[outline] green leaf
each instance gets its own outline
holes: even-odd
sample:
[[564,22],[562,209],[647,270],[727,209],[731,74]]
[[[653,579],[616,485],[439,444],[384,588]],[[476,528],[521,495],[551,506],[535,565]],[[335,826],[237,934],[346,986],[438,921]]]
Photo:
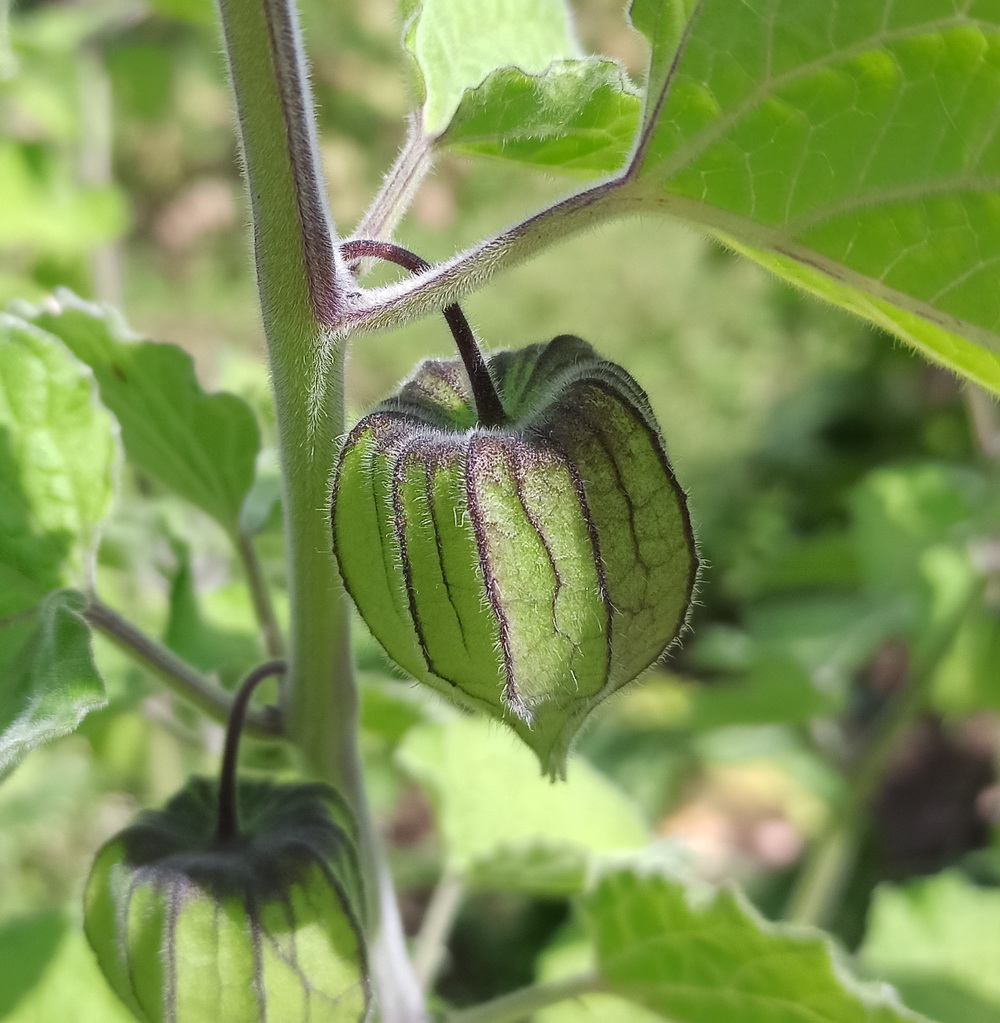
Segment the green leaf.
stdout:
[[1000,973],[997,969],[997,958],[1000,947],[1000,890],[975,886],[958,874],[951,872],[900,887],[882,886],[876,892],[860,957],[873,974],[894,983],[909,1006],[934,1016],[941,1023],[990,1023],[1000,1017]]
[[584,902],[585,918],[596,944],[598,969],[611,993],[629,998],[677,1023],[849,1023],[899,1023],[917,1018],[900,1006],[889,988],[860,984],[849,975],[828,941],[816,931],[765,922],[734,890],[698,891],[663,872],[620,869],[605,874]]
[[554,59],[580,57],[579,47],[575,39],[568,7],[560,0],[490,0],[472,5],[462,0],[402,0],[406,17],[403,42],[415,61],[416,84],[422,103],[422,130],[431,137],[441,134],[448,126],[467,89],[477,88],[496,69],[512,66],[530,74],[542,73]]
[[560,173],[588,177],[610,173],[623,166],[638,125],[640,98],[619,64],[605,59],[584,57],[575,38],[569,8],[560,0],[490,0],[472,5],[460,0],[403,0],[407,20],[403,38],[415,65],[415,88],[421,105],[420,129],[433,143],[459,152],[514,161]]
[[631,18],[652,44],[649,89],[633,175],[624,188],[632,197],[702,224],[781,275],[888,328],[936,360],[1000,391],[1000,293],[995,286],[996,263],[1000,262],[1000,137],[995,112],[1000,99],[1000,6],[993,0],[900,3],[842,0],[833,5],[785,0],[699,0],[684,29],[679,29],[680,5],[662,0],[634,0]]
[[479,87],[467,91],[438,143],[456,152],[514,161],[563,174],[586,177],[610,174],[622,167],[631,147],[638,122],[640,99],[620,65],[607,59],[555,60],[540,74],[529,74],[517,68],[505,68],[491,73]]
[[131,334],[113,311],[82,301],[63,289],[42,307],[17,311],[60,338],[74,355],[93,370],[103,403],[118,417],[126,453],[136,466],[206,512],[231,533],[237,531],[241,505],[254,480],[255,461],[260,444],[258,426],[251,410],[242,400],[228,393],[205,394],[196,380],[191,355],[173,345],[140,340]]
[[642,847],[649,837],[635,807],[619,789],[582,759],[571,759],[567,782],[555,785],[540,777],[534,755],[513,736],[482,719],[461,717],[440,725],[426,725],[411,729],[397,752],[403,768],[421,783],[436,806],[439,831],[446,850],[449,869],[465,874],[469,883],[483,887],[530,891],[542,894],[568,894],[582,889],[592,854]]
[[57,1020],[72,1020],[76,1023],[135,1023],[135,1018],[112,993],[103,980],[82,932],[78,927],[70,926],[61,914],[44,914],[13,922],[0,931],[0,959],[5,965],[3,983],[0,987],[0,1017],[7,1023],[45,1023]]
[[98,523],[106,512],[113,492],[113,470],[116,453],[114,423],[97,402],[92,378],[67,353],[55,337],[0,312],[0,619],[31,609],[51,590],[79,581],[96,545]]
[[[594,993],[559,1002],[537,1012],[533,1018],[534,1023],[596,1023],[601,1020],[616,1023],[658,1023],[662,1017],[630,1002],[609,994]],[[537,979],[541,983],[563,980],[593,971],[594,949],[586,939],[560,943],[546,950],[538,960]]]
[[89,628],[81,613],[86,603],[84,597],[75,591],[63,590],[51,594],[34,610],[0,623],[0,777],[10,771],[25,754],[50,739],[73,731],[86,714],[106,704],[104,687],[93,661]]

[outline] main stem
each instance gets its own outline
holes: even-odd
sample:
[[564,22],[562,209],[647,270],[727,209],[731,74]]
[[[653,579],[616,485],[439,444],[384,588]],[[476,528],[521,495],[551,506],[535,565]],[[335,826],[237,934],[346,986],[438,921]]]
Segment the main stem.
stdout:
[[422,1023],[427,1017],[408,961],[392,889],[363,788],[357,742],[358,702],[349,642],[348,606],[330,550],[329,478],[344,425],[343,364],[345,338],[335,332],[356,283],[338,254],[320,177],[312,108],[293,0],[218,0],[238,117],[243,158],[251,206],[256,274],[272,380],[281,459],[290,609],[288,667],[281,695],[287,731],[310,772],[332,783],[351,804],[359,824],[367,882],[380,914],[370,953],[383,1023]]

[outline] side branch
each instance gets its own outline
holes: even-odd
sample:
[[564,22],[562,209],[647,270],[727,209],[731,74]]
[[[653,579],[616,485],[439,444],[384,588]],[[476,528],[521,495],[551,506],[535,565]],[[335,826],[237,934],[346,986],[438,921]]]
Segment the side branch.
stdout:
[[611,179],[567,198],[413,278],[378,288],[364,290],[352,296],[340,329],[356,335],[400,326],[451,304],[481,287],[498,273],[525,261],[555,242],[610,219],[641,211],[643,204],[621,187],[622,179]]
[[[233,700],[231,694],[141,631],[101,601],[93,597],[83,614],[91,627],[103,634],[131,658],[144,666],[179,695],[218,721],[225,721],[230,711]],[[246,724],[248,733],[260,738],[277,738],[283,735],[280,716],[275,707],[247,715]]]

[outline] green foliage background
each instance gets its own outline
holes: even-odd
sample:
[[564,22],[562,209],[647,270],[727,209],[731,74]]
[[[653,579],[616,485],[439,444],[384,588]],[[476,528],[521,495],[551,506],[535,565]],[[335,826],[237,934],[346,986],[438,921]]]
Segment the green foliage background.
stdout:
[[[762,915],[776,917],[794,894],[802,850],[850,800],[854,765],[899,689],[928,671],[927,702],[871,795],[876,811],[857,832],[858,856],[825,922],[853,953],[860,972],[897,983],[907,1004],[942,1023],[984,1022],[1000,1016],[1000,993],[974,952],[994,944],[985,902],[1000,891],[995,764],[998,752],[1000,617],[997,577],[999,422],[992,401],[858,320],[783,286],[752,263],[676,222],[645,220],[610,225],[555,247],[468,300],[465,307],[488,347],[518,346],[573,332],[628,369],[648,391],[697,523],[707,569],[690,639],[667,666],[602,710],[578,746],[582,762],[558,796],[508,751],[472,758],[498,737],[467,735],[437,704],[394,677],[359,627],[357,644],[364,675],[363,740],[370,790],[390,842],[408,924],[415,931],[441,868],[463,871],[469,888],[438,993],[459,1006],[583,967],[587,926],[604,955],[602,903],[634,883],[608,866],[657,835],[656,871],[680,858],[697,877],[741,880]],[[230,684],[263,650],[227,535],[250,524],[283,615],[272,418],[245,233],[246,218],[213,16],[199,1],[101,2],[77,5],[22,3],[14,14],[0,97],[0,298],[43,302],[55,286],[122,306],[133,329],[191,352],[202,385],[235,393],[263,424],[252,501],[236,508],[257,450],[253,429],[218,439],[222,480],[190,483],[191,510],[162,484],[176,470],[142,444],[142,417],[171,415],[119,394],[104,348],[72,344],[122,425],[122,442],[134,464],[120,473],[117,511],[105,527],[96,569],[102,594],[196,667]],[[212,769],[220,735],[98,637],[93,652],[110,700],[75,733],[34,753],[0,786],[0,962],[19,965],[0,972],[0,1019],[21,1023],[72,1015],[81,1023],[127,1018],[96,977],[76,924],[81,883],[94,849],[140,806],[162,802],[191,770]],[[399,47],[392,3],[303,3],[333,215],[345,226],[359,218],[402,139],[409,67]],[[502,162],[448,154],[421,188],[397,238],[430,260],[442,257],[557,197],[573,184]],[[450,351],[445,326],[434,317],[404,330],[360,338],[349,357],[349,397],[357,413],[385,394],[419,357]],[[594,51],[619,58],[637,76],[643,48],[614,1],[574,3],[581,38],[565,55]],[[686,1011],[671,991],[637,993],[624,962],[621,989],[647,1008],[610,1009],[621,1022]],[[732,948],[745,942],[742,910],[725,897],[695,908]],[[927,653],[972,576],[972,560],[992,571],[982,595],[964,609],[942,652]],[[190,384],[188,367],[146,348],[134,368],[143,380],[173,374]],[[471,103],[456,131],[455,149],[490,157]],[[577,918],[566,906],[596,862],[611,871]],[[538,1014],[539,1023],[573,1023],[583,1010],[567,1005]],[[598,147],[575,171],[594,174],[617,161]],[[260,744],[249,755],[258,766],[287,767],[276,750]],[[601,827],[587,828],[585,811],[607,799]],[[488,791],[489,819],[465,796]],[[731,1019],[709,1002],[697,1021]]]

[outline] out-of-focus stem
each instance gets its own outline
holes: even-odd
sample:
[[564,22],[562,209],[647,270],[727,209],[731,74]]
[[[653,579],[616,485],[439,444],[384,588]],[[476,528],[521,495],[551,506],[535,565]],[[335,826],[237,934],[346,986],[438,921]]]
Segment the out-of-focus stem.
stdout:
[[[218,721],[226,721],[232,704],[231,695],[207,677],[189,665],[168,649],[155,641],[98,599],[92,598],[83,614],[92,627],[103,634],[128,655],[148,669],[179,695]],[[248,732],[261,738],[276,738],[282,735],[280,715],[273,712],[247,714],[246,727]]]
[[269,656],[273,658],[280,658],[284,656],[284,643],[279,625],[276,618],[269,588],[253,543],[252,537],[241,531],[235,536],[235,543],[244,571],[256,618],[263,634],[265,647]]

